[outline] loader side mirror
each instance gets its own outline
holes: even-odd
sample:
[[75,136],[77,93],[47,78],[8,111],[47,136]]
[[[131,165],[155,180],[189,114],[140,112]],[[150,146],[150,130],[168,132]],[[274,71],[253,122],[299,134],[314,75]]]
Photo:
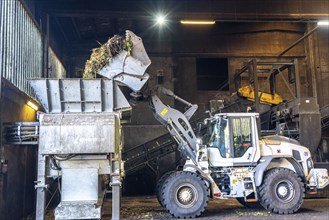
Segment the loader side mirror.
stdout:
[[213,115],[211,111],[207,110],[206,112],[205,110],[205,114],[209,114],[209,117],[213,117]]
[[201,133],[202,127],[202,122],[198,122],[197,125],[197,127],[196,136],[199,137]]

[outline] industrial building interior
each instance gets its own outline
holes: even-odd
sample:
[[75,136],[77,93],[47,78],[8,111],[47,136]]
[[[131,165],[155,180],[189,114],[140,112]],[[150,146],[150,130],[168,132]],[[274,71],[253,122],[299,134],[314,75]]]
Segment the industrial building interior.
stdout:
[[[0,0],[0,58],[1,84],[0,121],[1,125],[0,148],[0,219],[44,219],[54,219],[54,211],[61,199],[59,178],[49,178],[43,185],[38,178],[40,169],[39,138],[39,119],[47,110],[29,79],[36,78],[66,79],[83,78],[85,65],[94,48],[98,48],[115,35],[124,36],[127,29],[140,37],[151,63],[146,71],[149,75],[147,87],[151,89],[161,86],[167,88],[189,103],[197,104],[198,108],[190,121],[194,130],[206,118],[220,112],[256,112],[260,113],[259,130],[262,135],[279,134],[298,141],[309,149],[316,168],[329,169],[329,0],[298,0],[294,1],[276,0],[123,0],[119,1],[107,0]],[[131,96],[132,89],[119,85],[131,108],[128,114],[117,110],[121,114],[121,130],[122,148],[119,161],[124,161],[120,186],[122,192],[121,217],[129,219],[163,219],[174,218],[158,205],[155,196],[157,183],[163,174],[182,167],[185,161],[181,156],[176,143],[167,130],[154,116],[148,102]],[[207,219],[250,217],[251,210],[242,208],[237,202],[219,203],[220,209],[216,211],[216,203],[210,203],[203,217]],[[313,198],[311,207],[324,206],[308,212],[310,208],[305,206],[303,210],[283,219],[305,218],[314,215],[319,219],[328,219],[329,195],[327,186],[316,195],[308,196]],[[121,207],[111,198],[111,186],[106,191],[101,219],[115,219],[110,210]],[[164,103],[182,112],[186,111],[186,104],[165,95],[158,95]],[[254,217],[277,219],[276,215],[258,209]],[[38,213],[37,193],[43,193],[44,214]],[[253,93],[272,96],[278,95],[277,102],[266,102]],[[209,22],[204,24],[187,24],[183,22],[196,21]],[[49,96],[50,87],[40,94]],[[96,80],[105,80],[103,76],[98,75]],[[87,91],[87,83],[82,91]],[[34,109],[28,103],[34,103]],[[87,193],[82,189],[81,194]],[[260,211],[263,215],[257,216]]]

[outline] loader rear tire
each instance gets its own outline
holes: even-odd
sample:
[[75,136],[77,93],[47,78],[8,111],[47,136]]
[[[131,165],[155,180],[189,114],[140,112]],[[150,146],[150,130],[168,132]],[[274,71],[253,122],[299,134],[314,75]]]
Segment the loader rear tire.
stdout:
[[259,193],[260,201],[261,205],[267,210],[274,213],[279,214],[291,214],[297,212],[303,203],[303,199],[305,195],[305,189],[302,181],[300,177],[298,177],[296,173],[288,169],[284,168],[275,168],[267,171],[264,177],[263,182],[259,189]]
[[178,171],[168,177],[165,182],[162,189],[162,203],[168,212],[172,214],[175,218],[194,218],[200,216],[204,211],[207,205],[209,197],[208,188],[205,181],[198,175],[196,173],[183,171]]
[[158,201],[163,208],[162,199],[162,188],[165,181],[169,176],[175,172],[177,171],[170,171],[162,175],[160,179],[158,181],[155,191],[156,196]]

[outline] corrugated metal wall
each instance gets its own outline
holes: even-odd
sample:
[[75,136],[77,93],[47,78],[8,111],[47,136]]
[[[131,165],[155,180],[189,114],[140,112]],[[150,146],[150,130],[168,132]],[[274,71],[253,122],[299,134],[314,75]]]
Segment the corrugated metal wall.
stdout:
[[66,78],[66,70],[63,65],[61,61],[59,59],[55,53],[50,46],[48,49],[48,77],[51,78]]
[[0,14],[1,18],[0,43],[1,54],[0,63],[0,70],[2,76],[11,82],[21,90],[25,92],[29,95],[32,95],[32,91],[26,79],[29,78],[42,76],[42,62],[43,56],[42,35],[38,28],[26,11],[22,5],[18,0],[1,0],[1,5]]

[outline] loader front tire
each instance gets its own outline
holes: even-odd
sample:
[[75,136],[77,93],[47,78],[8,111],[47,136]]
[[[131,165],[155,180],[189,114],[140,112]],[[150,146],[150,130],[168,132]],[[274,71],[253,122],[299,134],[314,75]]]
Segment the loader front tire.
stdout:
[[267,210],[274,213],[279,214],[291,214],[297,212],[301,206],[303,202],[304,195],[305,189],[302,182],[301,178],[294,172],[288,169],[284,168],[275,168],[267,171],[264,177],[263,182],[259,189],[260,202],[263,207]]
[[162,203],[169,213],[171,213],[174,217],[179,218],[194,218],[200,216],[204,211],[207,205],[209,197],[208,191],[208,187],[203,179],[198,175],[196,173],[183,171],[178,171],[168,177],[165,182],[162,189]]
[[162,201],[162,188],[166,180],[169,176],[175,172],[176,171],[170,171],[162,175],[160,179],[158,180],[157,185],[155,191],[155,192],[157,199],[161,206],[163,206]]

